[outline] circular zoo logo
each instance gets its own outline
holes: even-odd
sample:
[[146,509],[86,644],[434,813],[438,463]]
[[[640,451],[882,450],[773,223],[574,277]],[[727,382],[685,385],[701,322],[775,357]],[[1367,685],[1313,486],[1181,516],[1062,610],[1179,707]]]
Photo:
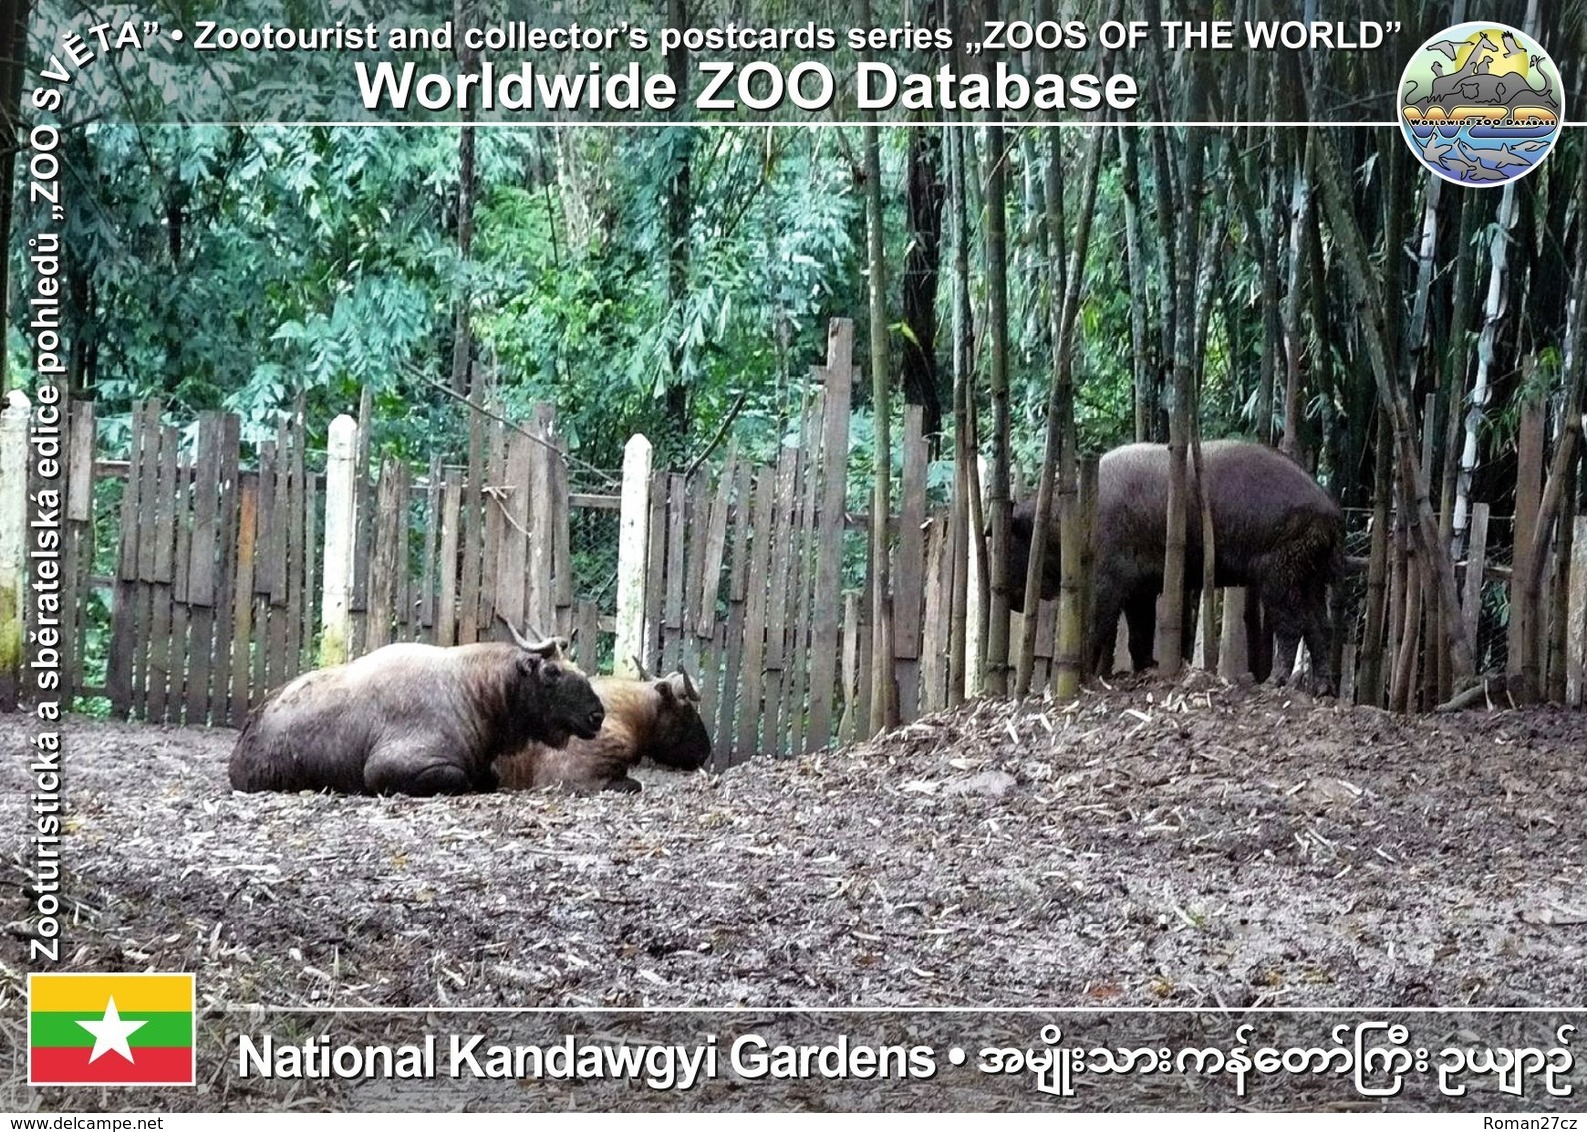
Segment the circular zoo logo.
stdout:
[[1563,120],[1562,84],[1555,64],[1536,40],[1509,25],[1480,21],[1459,24],[1426,41],[1412,57],[1401,77],[1399,103],[1403,136],[1424,166],[1445,179],[1465,185],[1499,185],[1521,177],[1538,165],[1557,141]]

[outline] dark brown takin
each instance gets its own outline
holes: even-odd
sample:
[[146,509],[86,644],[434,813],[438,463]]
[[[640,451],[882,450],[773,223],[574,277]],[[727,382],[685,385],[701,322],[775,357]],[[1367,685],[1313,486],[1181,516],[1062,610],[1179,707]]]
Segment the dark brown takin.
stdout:
[[[1344,524],[1341,509],[1318,483],[1290,457],[1258,443],[1223,439],[1202,444],[1213,531],[1216,585],[1252,587],[1265,606],[1275,639],[1274,681],[1286,680],[1302,639],[1310,653],[1313,689],[1322,695],[1334,692],[1330,655],[1332,632],[1327,605],[1327,587],[1342,573]],[[1156,598],[1163,588],[1169,470],[1166,444],[1130,444],[1108,452],[1099,461],[1093,611],[1088,633],[1090,656],[1098,671],[1106,673],[1120,612],[1127,618],[1132,662],[1138,670],[1152,664]],[[1015,508],[1010,545],[1011,603],[1016,610],[1024,608],[1023,582],[1035,525],[1034,502],[1028,501]],[[1202,549],[1199,486],[1193,460],[1187,457],[1187,588],[1200,586]],[[1057,523],[1046,523],[1048,546],[1042,580],[1042,598],[1056,597],[1059,587],[1059,543]]]
[[599,732],[605,712],[588,679],[564,654],[567,642],[559,638],[528,640],[513,630],[515,643],[481,643],[450,647],[408,643],[387,645],[349,663],[306,673],[284,686],[251,713],[231,755],[229,780],[237,790],[327,790],[347,793],[431,795],[488,792],[497,788],[496,758],[533,741],[559,748],[573,738],[589,739]]
[[628,772],[646,758],[668,768],[688,771],[703,767],[711,755],[711,740],[700,712],[700,692],[687,674],[681,671],[657,680],[599,676],[590,679],[605,708],[605,719],[598,736],[572,740],[562,749],[535,742],[497,761],[497,768],[503,789],[532,789],[555,787],[577,793],[591,793],[604,790],[634,792],[641,788]]

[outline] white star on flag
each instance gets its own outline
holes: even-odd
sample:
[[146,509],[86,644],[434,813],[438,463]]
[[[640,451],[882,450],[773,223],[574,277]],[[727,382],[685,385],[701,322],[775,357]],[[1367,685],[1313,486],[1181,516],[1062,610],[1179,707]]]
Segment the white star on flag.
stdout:
[[116,1052],[130,1063],[134,1061],[128,1037],[146,1024],[146,1020],[122,1021],[112,995],[108,1001],[104,1015],[100,1021],[78,1020],[77,1024],[95,1036],[95,1043],[89,1059],[90,1064],[108,1052]]

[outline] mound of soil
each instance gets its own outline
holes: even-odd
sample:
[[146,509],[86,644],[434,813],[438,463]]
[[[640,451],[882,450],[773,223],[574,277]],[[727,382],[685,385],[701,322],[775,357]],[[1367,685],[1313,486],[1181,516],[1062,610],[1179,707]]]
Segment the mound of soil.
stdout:
[[[846,749],[791,761],[756,760],[716,775],[649,772],[643,794],[582,797],[535,793],[432,799],[233,794],[225,777],[233,732],[73,720],[63,731],[68,828],[64,970],[195,970],[201,1006],[214,1014],[243,1007],[955,1007],[1542,1006],[1580,1002],[1587,979],[1587,715],[1545,708],[1407,718],[1193,675],[1177,686],[1131,682],[1085,692],[1077,703],[978,701]],[[0,1048],[21,1049],[30,781],[25,757],[1,762],[8,932],[0,943]],[[0,715],[0,747],[22,753],[35,722]],[[12,1082],[0,1107],[33,1104]]]

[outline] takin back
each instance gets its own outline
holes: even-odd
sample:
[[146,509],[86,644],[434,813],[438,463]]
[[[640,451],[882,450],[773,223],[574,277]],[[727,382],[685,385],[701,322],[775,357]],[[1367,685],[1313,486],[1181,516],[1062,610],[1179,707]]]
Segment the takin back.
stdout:
[[588,678],[563,654],[566,642],[558,638],[530,642],[513,630],[517,643],[482,643],[451,647],[409,643],[387,645],[351,662],[303,674],[276,692],[249,716],[231,756],[229,777],[235,790],[323,790],[363,794],[401,793],[420,796],[493,791],[498,784],[495,759],[532,741],[559,748],[573,738],[590,739],[599,733],[605,711]]
[[590,679],[605,708],[605,722],[594,739],[574,739],[560,749],[536,742],[497,761],[497,769],[503,789],[534,789],[556,786],[574,793],[591,793],[603,790],[634,792],[642,788],[627,772],[646,757],[663,766],[684,771],[699,769],[711,755],[711,739],[699,711],[700,695],[690,676],[681,671],[656,680],[598,676]]

